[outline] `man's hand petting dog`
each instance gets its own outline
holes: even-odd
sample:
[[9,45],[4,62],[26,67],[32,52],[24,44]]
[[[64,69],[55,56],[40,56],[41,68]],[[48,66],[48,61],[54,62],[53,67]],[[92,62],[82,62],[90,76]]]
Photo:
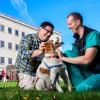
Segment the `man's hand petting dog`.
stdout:
[[58,48],[57,47],[56,52],[58,54],[60,61],[62,59],[63,55],[60,49]]
[[44,53],[45,46],[45,42],[41,42],[40,46],[39,47],[40,53]]

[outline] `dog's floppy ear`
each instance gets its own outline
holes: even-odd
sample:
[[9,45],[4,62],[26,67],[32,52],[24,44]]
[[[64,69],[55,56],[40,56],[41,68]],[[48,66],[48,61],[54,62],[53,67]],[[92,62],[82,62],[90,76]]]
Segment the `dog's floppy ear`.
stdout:
[[53,44],[53,40],[49,40],[45,43],[49,44]]
[[45,45],[45,53],[50,53],[54,52],[54,47],[53,40],[48,40]]
[[64,42],[60,42],[55,44],[55,49],[56,49],[62,45],[64,44]]
[[45,43],[45,47],[50,47],[48,46],[53,45],[53,40],[49,40]]

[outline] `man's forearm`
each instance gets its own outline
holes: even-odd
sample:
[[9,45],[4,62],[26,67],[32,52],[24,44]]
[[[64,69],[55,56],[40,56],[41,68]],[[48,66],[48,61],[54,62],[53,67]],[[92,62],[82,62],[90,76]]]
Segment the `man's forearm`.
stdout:
[[93,60],[95,58],[97,51],[97,49],[93,47],[86,49],[85,54],[81,56],[75,57],[70,58],[72,57],[64,57],[61,52],[58,52],[59,58],[63,61],[74,64],[90,64]]
[[83,56],[78,57],[73,58],[67,57],[61,57],[61,60],[69,63],[76,64],[85,64],[85,60]]

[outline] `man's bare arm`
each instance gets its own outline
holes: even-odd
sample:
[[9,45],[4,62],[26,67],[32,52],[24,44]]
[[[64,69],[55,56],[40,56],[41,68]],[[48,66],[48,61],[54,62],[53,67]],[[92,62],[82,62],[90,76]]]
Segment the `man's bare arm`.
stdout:
[[59,51],[58,53],[61,60],[67,62],[75,64],[90,64],[93,60],[96,55],[97,51],[97,48],[93,47],[86,49],[85,55],[77,57],[72,58],[68,57],[64,57]]

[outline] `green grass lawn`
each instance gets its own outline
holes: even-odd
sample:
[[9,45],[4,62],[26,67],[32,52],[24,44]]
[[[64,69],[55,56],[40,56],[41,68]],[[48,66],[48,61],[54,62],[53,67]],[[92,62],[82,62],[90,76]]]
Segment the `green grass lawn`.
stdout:
[[97,93],[97,91],[91,92],[78,93],[74,92],[69,92],[71,93],[67,92],[63,93],[59,93],[54,91],[45,91],[47,92],[32,90],[28,90],[18,89],[20,88],[16,87],[17,83],[15,82],[8,82],[4,83],[0,82],[0,100],[100,100],[100,94],[99,90]]
[[3,83],[5,82],[0,81],[0,88],[12,88],[17,86],[17,82],[15,81],[10,81]]

